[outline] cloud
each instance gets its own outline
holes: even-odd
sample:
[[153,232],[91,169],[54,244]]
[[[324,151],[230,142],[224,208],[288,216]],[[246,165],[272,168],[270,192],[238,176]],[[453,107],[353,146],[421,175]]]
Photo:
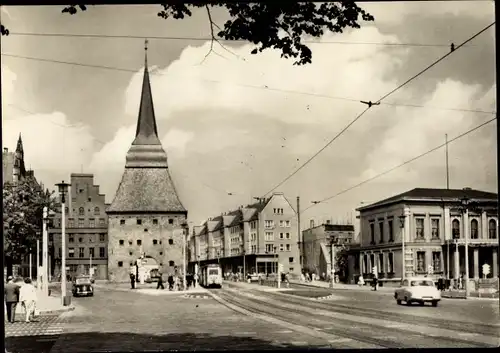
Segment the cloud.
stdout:
[[[151,82],[158,126],[163,145],[169,155],[169,165],[179,194],[195,220],[247,203],[255,196],[261,196],[306,161],[335,136],[365,108],[358,100],[376,100],[419,70],[401,70],[411,55],[407,48],[388,48],[372,45],[331,45],[327,41],[399,43],[395,36],[383,34],[374,27],[365,27],[339,35],[324,35],[322,44],[312,44],[313,64],[301,67],[293,66],[291,60],[283,60],[275,50],[249,56],[252,44],[231,49],[237,57],[217,48],[227,59],[212,54],[200,65],[209,49],[209,43],[196,47],[187,46],[178,59],[166,67],[152,67]],[[409,85],[390,97],[387,102],[417,104],[432,107],[425,109],[382,105],[374,107],[303,169],[279,188],[291,198],[301,194],[305,203],[331,195],[429,149],[444,141],[445,132],[451,138],[490,117],[434,108],[440,107],[493,110],[495,88],[465,84],[454,76],[425,84],[425,76],[420,81],[423,88],[416,91]],[[442,158],[428,156],[408,168],[404,168],[313,209],[318,215],[347,214],[362,201],[367,202],[418,186],[441,186],[443,177]],[[495,189],[496,173],[492,166],[496,157],[492,147],[494,136],[482,135],[484,141],[472,135],[450,146],[450,162],[455,185],[468,184],[478,188]],[[103,191],[112,199],[122,173],[126,154],[134,137],[135,125],[119,129],[112,140],[92,157],[91,169],[104,178],[98,180]],[[137,117],[143,72],[141,68],[131,79],[125,91],[125,114]],[[427,65],[436,59],[435,53],[422,52]],[[486,171],[482,177],[474,177],[478,168]],[[333,99],[325,96],[339,97],[348,99]],[[451,157],[461,155],[460,161]],[[307,94],[296,94],[291,91],[299,91]]]

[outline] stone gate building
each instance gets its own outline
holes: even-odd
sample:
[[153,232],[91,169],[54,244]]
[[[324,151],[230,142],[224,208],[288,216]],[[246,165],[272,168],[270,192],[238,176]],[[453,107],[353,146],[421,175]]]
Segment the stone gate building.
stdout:
[[158,137],[146,55],[142,91],[135,138],[127,154],[125,170],[113,201],[107,211],[108,217],[108,276],[109,280],[115,282],[128,281],[131,268],[140,259],[148,259],[148,264],[156,263],[164,274],[182,271],[182,249],[184,228],[187,220],[187,211],[180,201],[168,170],[167,155]]

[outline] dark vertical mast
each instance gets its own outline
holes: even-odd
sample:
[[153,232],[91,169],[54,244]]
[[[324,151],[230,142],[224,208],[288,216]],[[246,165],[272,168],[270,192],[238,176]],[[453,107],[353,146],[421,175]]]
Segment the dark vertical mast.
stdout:
[[448,155],[448,141],[447,134],[445,134],[445,145],[446,163],[446,186],[448,190],[449,188],[449,172]]

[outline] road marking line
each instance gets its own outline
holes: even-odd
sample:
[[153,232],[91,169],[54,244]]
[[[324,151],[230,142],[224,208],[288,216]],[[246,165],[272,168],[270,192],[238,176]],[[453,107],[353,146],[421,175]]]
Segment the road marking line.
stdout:
[[353,340],[349,338],[339,338],[337,339],[332,339],[327,341],[330,343],[334,343],[349,342]]
[[291,330],[283,330],[281,331],[276,332],[279,333],[284,334],[293,333],[293,331]]
[[322,331],[324,329],[320,328],[314,328],[314,330],[318,331]]
[[464,337],[476,336],[478,334],[474,333],[465,332],[461,332],[457,335]]
[[308,342],[304,341],[292,341],[291,344],[296,345],[308,345]]
[[257,333],[255,332],[235,332],[235,334],[244,335],[254,335]]

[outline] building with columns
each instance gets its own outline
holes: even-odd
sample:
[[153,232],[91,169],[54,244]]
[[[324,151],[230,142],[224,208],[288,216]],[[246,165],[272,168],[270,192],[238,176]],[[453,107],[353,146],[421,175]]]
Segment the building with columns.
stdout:
[[[373,267],[377,266],[378,278],[387,283],[399,282],[403,276],[426,275],[436,278],[447,278],[456,280],[465,274],[465,237],[468,236],[469,278],[474,279],[485,278],[496,278],[498,274],[498,221],[497,194],[466,188],[460,190],[454,189],[441,189],[417,188],[369,205],[358,208],[360,223],[360,247],[352,254],[354,274],[362,274],[365,278],[371,278]],[[491,270],[489,274],[483,276],[482,269],[484,264],[488,264]],[[469,206],[465,207],[463,200],[468,200]]]
[[185,233],[187,218],[187,211],[181,203],[170,175],[167,160],[167,155],[161,144],[158,135],[146,56],[140,104],[135,138],[126,156],[125,170],[112,203],[107,210],[108,218],[108,279],[113,282],[129,281],[130,273],[135,272],[137,277],[144,269],[148,269],[148,275],[153,268],[165,274],[182,274],[185,251]]

